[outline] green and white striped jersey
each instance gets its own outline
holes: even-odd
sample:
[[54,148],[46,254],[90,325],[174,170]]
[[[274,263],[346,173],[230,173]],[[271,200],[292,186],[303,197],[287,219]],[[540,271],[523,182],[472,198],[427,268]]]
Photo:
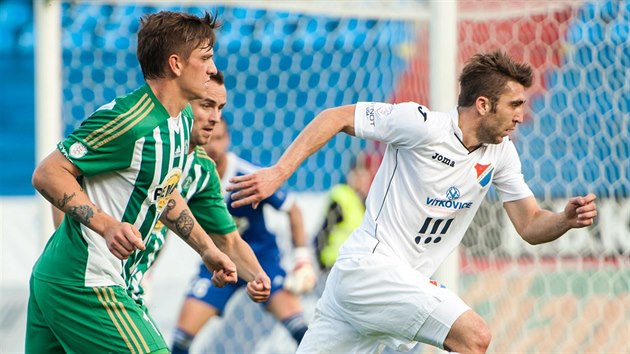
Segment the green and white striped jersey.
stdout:
[[[188,203],[190,209],[202,228],[209,233],[224,235],[237,229],[233,219],[229,213],[221,189],[221,182],[214,162],[206,153],[202,147],[196,147],[188,157],[178,187],[181,194]],[[145,244],[146,248],[128,280],[127,288],[130,296],[142,305],[144,290],[141,285],[142,279],[157,257],[164,244],[168,229],[158,221],[149,239]]]
[[[147,84],[135,91],[101,107],[88,118],[67,138],[58,144],[58,149],[84,173],[78,180],[91,200],[102,210],[117,219],[135,225],[146,243],[171,194],[178,184],[187,155],[193,118],[189,105],[176,117],[171,117],[155,96]],[[89,287],[119,285],[125,287],[129,276],[144,252],[137,250],[125,261],[118,260],[108,249],[104,238],[67,215],[47,244],[42,254],[34,267],[33,276],[39,279],[52,282]]]

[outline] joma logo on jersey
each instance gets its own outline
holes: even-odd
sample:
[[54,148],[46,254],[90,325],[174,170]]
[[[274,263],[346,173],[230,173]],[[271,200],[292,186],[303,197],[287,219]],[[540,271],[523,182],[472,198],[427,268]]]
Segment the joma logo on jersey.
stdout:
[[443,163],[451,167],[453,167],[455,166],[455,162],[452,160],[436,152],[435,152],[431,159],[433,159]]
[[182,173],[181,169],[175,168],[169,172],[163,181],[163,183],[154,187],[150,192],[150,196],[152,197],[152,201],[157,204],[156,205],[158,212],[161,212],[166,205],[169,199],[170,194],[175,190],[179,181],[181,177]]

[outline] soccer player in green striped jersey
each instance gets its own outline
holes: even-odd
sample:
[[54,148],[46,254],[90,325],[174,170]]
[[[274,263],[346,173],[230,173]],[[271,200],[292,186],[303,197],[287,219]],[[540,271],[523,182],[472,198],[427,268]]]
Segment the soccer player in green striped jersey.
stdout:
[[[226,103],[226,93],[223,74],[219,71],[211,77],[212,81],[204,98],[190,102],[194,116],[188,160],[185,164],[178,188],[182,196],[187,202],[194,216],[202,227],[219,247],[236,263],[239,276],[248,281],[247,292],[251,299],[256,302],[266,301],[270,293],[270,280],[263,270],[251,248],[240,236],[233,218],[230,214],[222,194],[220,177],[217,172],[215,163],[206,153],[202,146],[209,142],[214,126],[221,120],[221,111]],[[142,281],[143,277],[150,268],[164,245],[168,229],[159,222],[146,245],[146,249],[129,279],[128,288],[131,296],[139,303],[144,305]],[[262,292],[254,286],[261,281],[268,285]]]
[[67,214],[34,266],[31,278],[26,331],[26,353],[60,352],[126,352],[135,353],[168,352],[167,345],[145,310],[127,294],[126,283],[145,247],[145,242],[158,219],[173,230],[198,252],[214,275],[213,282],[220,286],[237,280],[237,268],[229,257],[218,249],[193,217],[184,200],[176,189],[187,155],[193,117],[188,102],[202,97],[216,68],[213,60],[214,30],[217,26],[216,18],[207,13],[202,17],[176,12],[165,11],[143,17],[138,35],[138,57],[146,83],[142,87],[103,106],[86,119],[75,132],[58,144],[57,149],[38,165],[33,175],[33,185],[49,202]]

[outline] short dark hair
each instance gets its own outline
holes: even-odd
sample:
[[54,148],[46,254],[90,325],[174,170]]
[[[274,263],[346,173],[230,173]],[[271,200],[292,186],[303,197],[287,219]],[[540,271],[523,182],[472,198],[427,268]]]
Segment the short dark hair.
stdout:
[[220,28],[220,23],[216,17],[207,12],[202,17],[180,12],[162,11],[154,14],[145,15],[140,22],[140,29],[138,33],[137,56],[145,79],[152,79],[165,78],[167,74],[167,60],[170,55],[177,54],[183,58],[188,59],[193,50],[203,45],[210,48],[214,46],[215,40],[215,29]]
[[504,91],[508,81],[514,81],[522,85],[527,88],[531,86],[533,78],[531,66],[524,63],[518,63],[505,53],[497,50],[489,54],[477,54],[470,58],[463,69],[459,78],[460,86],[460,92],[458,102],[458,106],[463,107],[468,107],[473,105],[478,97],[483,96],[487,97],[491,103],[491,109],[493,109],[498,101],[499,97]]

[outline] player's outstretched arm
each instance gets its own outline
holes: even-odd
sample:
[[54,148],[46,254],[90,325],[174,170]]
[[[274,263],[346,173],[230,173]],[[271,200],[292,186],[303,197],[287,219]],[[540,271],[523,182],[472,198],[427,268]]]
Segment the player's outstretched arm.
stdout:
[[57,217],[61,216],[65,213],[105,238],[109,251],[116,257],[122,260],[127,258],[136,249],[145,249],[139,230],[130,224],[122,222],[105,213],[92,202],[77,181],[77,177],[82,176],[82,171],[72,163],[58,150],[54,150],[51,154],[44,159],[36,168],[32,177],[32,183],[42,196],[48,200],[53,206],[59,210]]
[[249,297],[256,302],[262,302],[267,301],[270,294],[271,282],[269,278],[262,268],[256,256],[251,248],[241,237],[237,230],[224,235],[210,234],[210,236],[219,249],[226,253],[235,263],[238,271],[239,276],[247,282],[247,292]]
[[561,236],[569,230],[575,228],[580,228],[592,225],[597,214],[597,211],[595,202],[596,196],[591,193],[587,195],[575,197],[570,199],[562,212],[556,213],[540,208],[534,197],[530,197],[515,201],[504,203],[504,207],[517,231],[522,238],[529,243],[534,245],[549,242],[554,240]]
[[233,177],[230,181],[231,185],[227,186],[226,191],[235,191],[232,195],[232,207],[238,207],[251,204],[257,207],[258,203],[268,197],[284,183],[305,159],[317,151],[334,136],[341,131],[354,136],[354,117],[355,105],[348,105],[324,110],[309,123],[284,153],[276,164],[269,168],[263,168],[249,175]]
[[194,217],[188,206],[177,189],[171,195],[166,207],[160,218],[166,227],[173,231],[199,254],[209,270],[213,272],[212,283],[221,288],[228,283],[235,283],[237,280],[237,268],[230,258],[217,247],[212,240],[205,232]]

